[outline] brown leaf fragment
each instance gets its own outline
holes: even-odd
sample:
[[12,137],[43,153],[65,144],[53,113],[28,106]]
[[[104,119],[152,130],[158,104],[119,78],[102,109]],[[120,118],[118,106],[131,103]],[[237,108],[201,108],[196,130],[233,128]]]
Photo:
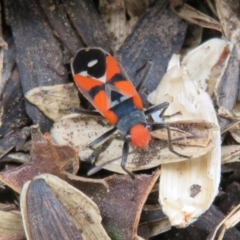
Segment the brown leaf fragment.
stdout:
[[[85,45],[93,47],[94,46],[101,47],[107,51],[107,52],[111,52],[111,48],[107,34],[104,26],[101,20],[96,8],[92,0],[80,0],[82,1],[74,0],[62,0],[64,6],[73,25],[84,42]],[[94,27],[94,32],[93,30]]]
[[200,26],[206,28],[214,29],[220,32],[222,31],[222,29],[220,23],[214,19],[207,15],[201,12],[187,4],[181,4],[183,5],[179,6],[176,8],[172,5],[171,4],[171,8],[173,11],[175,13],[180,17],[189,22]]
[[142,209],[147,197],[151,190],[158,177],[159,177],[160,171],[156,171],[152,176],[148,175],[140,174],[142,175],[136,175],[135,183],[129,176],[123,176],[113,175],[104,179],[104,180],[110,188],[106,188],[104,185],[98,184],[95,182],[83,182],[82,180],[78,180],[77,177],[67,174],[68,182],[91,198],[99,207],[103,219],[102,223],[109,235],[113,239],[133,239],[137,238],[137,229]]
[[24,143],[30,134],[30,130],[29,127],[28,127],[23,128],[23,129],[12,132],[11,132],[2,138],[0,140],[0,158],[1,158],[14,148],[18,151],[19,149]]
[[197,184],[193,184],[190,188],[190,197],[194,198],[201,190],[201,186]]
[[77,155],[76,149],[68,146],[55,145],[52,141],[50,134],[46,134],[43,136],[39,130],[38,126],[32,126],[31,130],[32,140],[31,158],[30,162],[22,165],[11,170],[0,173],[0,180],[17,192],[20,192],[22,187],[25,182],[42,173],[50,173],[58,176],[63,178],[63,171],[69,171],[74,174],[78,171],[79,165],[79,161]]

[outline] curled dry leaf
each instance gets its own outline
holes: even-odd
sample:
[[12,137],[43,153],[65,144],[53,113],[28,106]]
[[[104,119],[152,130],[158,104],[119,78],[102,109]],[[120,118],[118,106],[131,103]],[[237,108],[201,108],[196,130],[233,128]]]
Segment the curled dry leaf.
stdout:
[[240,60],[240,21],[237,15],[231,8],[227,2],[223,0],[216,0],[216,7],[219,19],[222,26],[223,31],[225,35],[235,46],[237,53],[238,60]]
[[[189,160],[178,163],[162,164],[161,170],[160,191],[160,203],[165,214],[169,217],[171,224],[180,227],[184,227],[192,222],[210,207],[217,193],[220,180],[221,152],[220,132],[219,129],[212,132],[212,140],[214,148],[202,157],[198,157],[194,154],[189,162]],[[171,104],[164,114],[172,117],[167,119],[168,122],[188,119],[193,121],[198,120],[203,120],[218,126],[218,123],[212,101],[207,93],[202,90],[201,82],[211,76],[211,64],[206,59],[206,55],[202,68],[208,69],[208,77],[204,78],[200,73],[200,79],[196,77],[192,77],[191,71],[200,69],[198,66],[199,63],[196,59],[194,67],[189,68],[190,62],[187,60],[190,54],[193,54],[194,50],[183,58],[181,67],[176,66],[171,68],[164,76],[156,91],[150,95],[148,99],[151,103],[156,105],[167,100]],[[191,189],[193,185],[198,185],[201,190],[196,196],[192,197]],[[219,51],[219,56],[214,56],[216,60],[220,58],[222,51]],[[227,43],[222,40],[216,41],[222,41],[223,45]],[[203,54],[206,46],[203,45]],[[198,54],[195,58],[201,59]],[[175,114],[180,112],[182,114]]]
[[140,239],[137,233],[137,229],[143,206],[149,194],[160,174],[159,170],[152,175],[140,174],[136,176],[134,184],[129,175],[120,176],[118,175],[113,175],[103,179],[106,183],[104,185],[101,180],[84,181],[83,179],[68,173],[66,173],[69,183],[84,193],[94,201],[99,207],[102,217],[102,223],[111,239]]
[[73,83],[69,83],[71,84],[64,84],[52,86],[47,86],[34,88],[31,90],[27,92],[25,96],[28,101],[35,105],[48,117],[54,121],[58,120],[59,119],[63,116],[70,113],[70,108],[76,107],[77,109],[80,105],[80,101],[78,95],[78,91],[76,87]]
[[214,29],[220,32],[222,31],[221,24],[214,19],[209,16],[204,14],[196,9],[192,7],[187,4],[182,4],[182,5],[175,8],[174,5],[171,5],[171,8],[173,11],[175,13],[180,17],[189,22],[200,26],[206,28]]
[[[79,154],[80,160],[83,161],[89,160],[93,153],[89,148],[89,144],[104,133],[113,127],[102,118],[96,118],[77,114],[73,114],[64,117],[60,120],[54,123],[51,133],[55,141],[60,144],[67,144],[80,149]],[[158,166],[162,163],[170,162],[174,162],[186,160],[185,158],[177,156],[168,150],[167,141],[154,140],[149,146],[149,148],[145,150],[135,150],[133,153],[133,148],[130,146],[129,154],[126,167],[131,171],[147,169]],[[103,145],[99,146],[99,151],[101,148],[101,152],[97,159],[96,164],[98,166],[111,159],[119,158],[119,159],[104,166],[105,169],[116,172],[125,174],[126,172],[122,170],[120,162],[121,162],[122,149],[123,141],[119,132],[116,134],[111,136]],[[196,146],[191,148],[185,148],[174,144],[174,149],[180,153],[187,156],[196,155],[201,156],[206,154],[213,147],[210,142],[207,148],[203,148],[196,144]]]
[[81,192],[64,181],[55,176],[47,174],[43,174],[33,180],[26,182],[21,193],[21,211],[23,218],[24,227],[28,240],[41,239],[38,237],[42,236],[42,239],[71,239],[75,240],[104,239],[110,239],[101,224],[101,219],[100,212],[96,204],[91,199]]
[[9,240],[24,240],[25,238],[24,230],[23,228],[22,219],[21,215],[19,211],[4,211],[0,210],[0,217],[1,215],[0,222],[0,239]]
[[30,162],[22,165],[13,169],[0,173],[0,180],[17,192],[20,193],[21,189],[25,182],[42,173],[50,173],[63,178],[63,171],[69,171],[74,174],[78,171],[79,167],[79,161],[77,155],[77,150],[69,146],[60,146],[53,143],[50,134],[46,133],[44,137],[40,131],[38,126],[31,126],[32,143],[31,156]]

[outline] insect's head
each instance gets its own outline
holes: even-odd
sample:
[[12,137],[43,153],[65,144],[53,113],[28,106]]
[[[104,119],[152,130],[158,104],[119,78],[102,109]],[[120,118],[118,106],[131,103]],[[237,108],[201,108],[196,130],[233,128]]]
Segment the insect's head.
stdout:
[[150,130],[150,126],[149,125],[137,124],[130,129],[129,134],[126,135],[125,138],[127,140],[134,146],[132,147],[139,148],[146,148],[151,140]]

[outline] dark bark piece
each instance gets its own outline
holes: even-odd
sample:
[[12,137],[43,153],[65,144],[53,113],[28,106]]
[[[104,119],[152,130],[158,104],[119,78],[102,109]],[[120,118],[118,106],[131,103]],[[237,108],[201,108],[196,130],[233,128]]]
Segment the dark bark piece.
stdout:
[[165,240],[201,240],[205,240],[207,235],[206,233],[196,228],[189,227],[181,229],[178,229],[173,227],[170,231],[163,233],[154,237],[150,238],[152,240],[160,240],[158,239]]
[[57,33],[59,37],[71,54],[73,57],[79,48],[83,47],[83,45],[80,40],[76,34],[74,29],[69,21],[67,14],[65,11],[64,7],[60,2],[59,0],[55,0],[50,3],[46,0],[41,0],[39,2],[48,18],[49,22],[52,27]]
[[[218,91],[219,104],[231,112],[232,112],[234,106],[235,106],[237,99],[238,92],[239,76],[239,62],[235,56],[231,55],[230,56],[229,62],[220,84],[217,91]],[[219,116],[219,122],[221,129],[225,127],[230,124],[230,120]]]
[[63,0],[64,5],[69,16],[69,17],[86,46],[93,47],[101,47],[108,52],[112,52],[109,39],[107,33],[98,13],[94,4],[92,0],[80,0],[82,1],[74,0]]
[[[197,228],[209,233],[210,232],[222,221],[225,216],[216,206],[212,205],[207,212],[202,215],[198,220],[191,225]],[[232,228],[227,231],[226,232],[223,239],[230,239],[235,240],[240,239],[240,233],[235,227],[233,228]]]
[[17,69],[15,67],[15,69],[12,73],[11,77],[7,81],[2,93],[2,108],[3,110],[1,120],[2,120],[2,124],[0,128],[0,136],[3,137],[8,133],[9,133],[27,125],[30,121],[30,120],[26,112],[24,95],[23,97],[21,83]]
[[233,162],[231,163],[230,163],[222,165],[221,173],[225,175],[225,176],[222,180],[222,184],[227,185],[234,181],[240,181],[240,163],[238,162]]
[[160,207],[158,208],[157,208],[153,210],[143,210],[141,216],[140,222],[142,223],[154,221],[159,220],[165,218],[166,218],[166,216],[163,212]]
[[132,81],[133,81],[136,86],[140,78],[136,74],[136,70],[143,66],[148,60],[152,60],[154,63],[152,70],[144,86],[150,91],[155,90],[166,70],[169,61],[173,53],[177,53],[181,49],[187,28],[187,23],[183,21],[172,12],[167,5],[167,0],[163,1],[157,1],[142,17],[137,24],[132,34],[126,39],[124,44],[120,49],[117,57],[125,69]]
[[2,83],[0,87],[1,91],[1,93],[7,81],[11,75],[15,65],[16,65],[16,60],[15,46],[14,44],[12,35],[10,31],[10,28],[5,26],[3,33],[3,37],[4,41],[8,44],[8,48],[4,50],[4,54],[3,65],[4,66],[2,74]]
[[38,179],[31,182],[27,191],[26,198],[27,215],[28,219],[27,219],[29,227],[31,239],[53,239],[51,240],[66,239],[81,240],[82,238],[80,231],[71,219],[63,206],[52,192],[49,187],[43,179]]
[[11,132],[5,136],[6,137],[0,139],[0,159],[15,147],[18,152],[18,150],[24,143],[30,134],[30,131],[28,127],[25,127],[25,128]]
[[[17,65],[19,70],[21,80],[24,94],[32,88],[40,86],[48,86],[56,84],[67,83],[67,77],[59,77],[56,72],[52,71],[48,66],[49,63],[61,72],[65,71],[62,65],[62,53],[59,44],[53,35],[51,29],[47,23],[45,16],[37,0],[19,0],[21,1],[7,0],[5,4],[8,20],[11,26],[12,31],[16,48]],[[49,131],[52,124],[52,122],[47,118],[34,106],[27,102],[26,105],[27,112],[34,124],[39,124],[42,131],[44,132]]]
[[226,214],[231,211],[233,207],[238,205],[240,202],[240,193],[239,195],[240,189],[240,183],[235,181],[234,181],[226,187],[223,194],[222,194],[217,198],[218,206],[221,211]]

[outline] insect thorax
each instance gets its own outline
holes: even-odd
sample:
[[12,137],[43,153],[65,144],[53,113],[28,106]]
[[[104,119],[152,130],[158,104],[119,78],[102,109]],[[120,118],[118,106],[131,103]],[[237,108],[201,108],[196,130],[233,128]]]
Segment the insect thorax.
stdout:
[[121,118],[120,118],[116,126],[124,135],[126,135],[132,127],[138,124],[142,124],[146,125],[147,123],[145,115],[143,111],[139,110],[136,110],[125,116]]

